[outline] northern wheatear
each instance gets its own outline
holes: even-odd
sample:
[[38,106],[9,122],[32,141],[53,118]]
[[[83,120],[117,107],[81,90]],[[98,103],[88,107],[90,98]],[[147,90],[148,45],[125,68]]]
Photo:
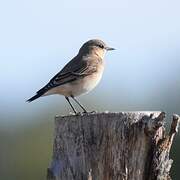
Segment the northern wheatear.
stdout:
[[36,93],[37,94],[26,101],[30,102],[40,97],[49,95],[56,94],[64,95],[66,99],[70,105],[75,114],[77,113],[77,112],[70,101],[69,98],[70,97],[82,108],[84,112],[87,112],[85,108],[75,99],[75,97],[85,93],[87,93],[93,89],[99,82],[102,76],[104,69],[104,58],[105,52],[110,50],[114,50],[114,48],[111,48],[106,45],[103,41],[96,39],[92,39],[83,44],[78,53],[70,62],[66,64],[64,68],[50,80],[48,84],[46,85]]

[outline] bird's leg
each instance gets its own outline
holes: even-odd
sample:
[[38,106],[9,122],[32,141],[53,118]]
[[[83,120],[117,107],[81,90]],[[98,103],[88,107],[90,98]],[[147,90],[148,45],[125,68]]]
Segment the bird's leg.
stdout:
[[71,98],[83,109],[84,113],[87,113],[86,109],[76,100],[78,99],[74,99],[76,98],[72,95],[71,94]]
[[68,97],[65,96],[65,98],[68,102],[75,114],[77,114],[76,110],[75,109],[71,103]]

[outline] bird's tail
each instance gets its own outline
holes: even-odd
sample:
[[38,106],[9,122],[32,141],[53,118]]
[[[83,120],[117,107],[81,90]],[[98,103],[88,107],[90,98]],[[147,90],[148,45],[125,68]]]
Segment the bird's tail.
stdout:
[[36,95],[35,95],[26,101],[27,102],[31,102],[40,97],[44,95],[44,93],[48,90],[46,86],[44,87],[37,92],[36,91]]
[[31,102],[40,97],[42,95],[39,94],[37,94],[35,95],[26,101],[27,102]]

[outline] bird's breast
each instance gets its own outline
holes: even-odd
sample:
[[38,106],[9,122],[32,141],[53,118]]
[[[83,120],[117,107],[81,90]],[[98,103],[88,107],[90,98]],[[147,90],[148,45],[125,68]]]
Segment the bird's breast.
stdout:
[[93,74],[83,77],[85,78],[80,79],[73,83],[73,89],[72,93],[74,96],[78,96],[82,94],[87,93],[96,87],[100,80],[101,80],[104,69],[104,68],[102,65],[98,70],[98,71],[93,73]]

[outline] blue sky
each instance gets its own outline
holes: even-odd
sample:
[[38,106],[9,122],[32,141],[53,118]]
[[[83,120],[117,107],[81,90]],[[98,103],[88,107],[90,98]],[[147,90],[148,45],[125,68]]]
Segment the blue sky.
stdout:
[[[62,68],[77,52],[82,43],[92,38],[99,38],[105,41],[110,46],[115,47],[117,50],[106,55],[106,69],[101,83],[93,92],[81,98],[86,104],[92,98],[101,102],[105,105],[101,110],[139,110],[167,108],[170,111],[177,111],[173,103],[177,105],[180,100],[179,94],[180,90],[180,55],[179,51],[180,47],[180,10],[179,12],[180,2],[177,0],[166,0],[152,1],[135,0],[123,1],[119,0],[105,1],[100,0],[82,1],[59,1],[55,0],[51,1],[44,0],[32,1],[15,0],[0,1],[0,78],[1,86],[0,90],[1,108],[0,112],[3,116],[2,122],[10,118],[14,112],[20,120],[22,118],[19,114],[26,113],[26,116],[34,115],[38,112],[54,104],[58,104],[62,108],[66,107],[64,99],[56,96],[41,99],[28,106],[24,101],[31,96],[40,88],[48,82],[50,78]],[[118,103],[119,108],[112,108]],[[57,110],[51,113],[59,113]]]

